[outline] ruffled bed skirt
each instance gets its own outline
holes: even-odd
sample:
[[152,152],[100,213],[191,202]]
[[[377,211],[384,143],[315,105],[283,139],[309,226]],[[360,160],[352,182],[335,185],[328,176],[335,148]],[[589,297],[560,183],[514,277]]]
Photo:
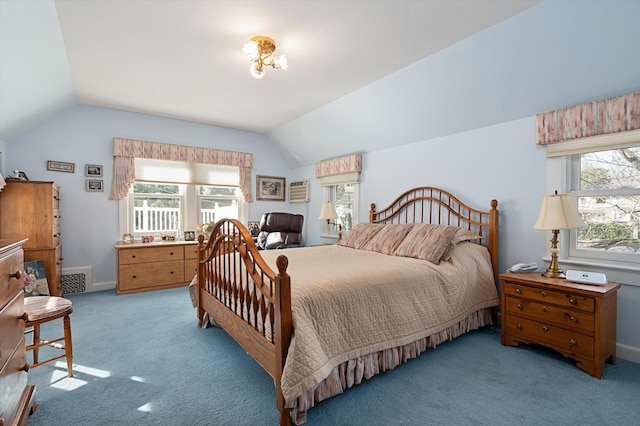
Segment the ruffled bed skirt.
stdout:
[[363,379],[368,379],[380,373],[393,369],[400,364],[418,356],[429,348],[434,348],[445,341],[449,341],[470,331],[492,324],[491,315],[491,308],[486,308],[473,313],[458,323],[444,330],[406,345],[396,347],[349,360],[335,367],[328,377],[286,406],[292,408],[291,415],[293,424],[299,425],[305,423],[307,410],[314,407],[315,403],[344,392],[348,388],[361,383]]

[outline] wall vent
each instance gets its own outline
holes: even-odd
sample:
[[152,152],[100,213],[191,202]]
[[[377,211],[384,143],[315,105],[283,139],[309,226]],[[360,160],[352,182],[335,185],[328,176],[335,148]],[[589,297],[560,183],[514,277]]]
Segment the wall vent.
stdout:
[[70,294],[84,293],[93,284],[92,277],[92,267],[80,267],[78,268],[67,268],[62,271],[62,286],[63,294],[67,295]]
[[309,180],[303,180],[301,181],[294,181],[290,183],[289,190],[289,202],[309,202]]

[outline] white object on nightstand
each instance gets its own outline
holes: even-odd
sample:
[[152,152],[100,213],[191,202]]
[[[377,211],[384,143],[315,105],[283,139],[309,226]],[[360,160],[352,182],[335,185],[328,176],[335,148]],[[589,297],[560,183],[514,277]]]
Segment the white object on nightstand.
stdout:
[[569,281],[586,284],[599,285],[603,285],[607,284],[607,279],[605,274],[601,273],[591,272],[572,270],[568,270],[566,273],[566,279]]

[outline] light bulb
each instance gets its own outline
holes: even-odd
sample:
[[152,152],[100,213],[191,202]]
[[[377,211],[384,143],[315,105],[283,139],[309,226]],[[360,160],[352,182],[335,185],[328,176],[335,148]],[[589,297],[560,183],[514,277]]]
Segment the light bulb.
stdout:
[[243,51],[251,60],[257,60],[259,56],[258,49],[258,43],[254,41],[250,41],[244,44]]
[[285,54],[284,56],[284,54],[279,57],[273,59],[273,67],[276,69],[280,69],[287,70],[288,68],[288,61]]
[[264,69],[257,61],[250,66],[250,73],[254,78],[259,79],[263,78],[263,77],[265,73]]

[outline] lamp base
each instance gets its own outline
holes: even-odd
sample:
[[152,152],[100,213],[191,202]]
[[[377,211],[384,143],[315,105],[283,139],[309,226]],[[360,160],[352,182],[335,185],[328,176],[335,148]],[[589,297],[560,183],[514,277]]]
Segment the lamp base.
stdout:
[[561,269],[553,270],[549,267],[545,272],[540,275],[550,278],[552,278],[565,279],[566,277]]

